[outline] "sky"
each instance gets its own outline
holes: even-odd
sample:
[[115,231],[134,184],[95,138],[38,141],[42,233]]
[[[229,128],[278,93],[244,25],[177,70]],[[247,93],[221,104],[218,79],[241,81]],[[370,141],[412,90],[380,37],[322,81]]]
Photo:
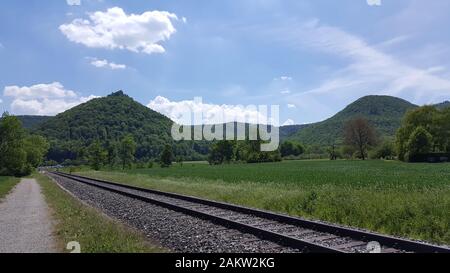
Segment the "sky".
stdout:
[[180,122],[180,108],[189,107],[211,112],[226,111],[238,117],[259,115],[249,105],[279,105],[280,113],[279,124],[302,124],[320,121],[330,117],[358,98],[368,95],[389,95],[399,97],[420,105],[450,100],[450,31],[450,1],[446,0],[301,0],[223,0],[219,1],[197,0],[154,0],[124,1],[102,0],[5,0],[0,3],[0,110],[14,114],[55,115],[79,104],[121,90],[139,102]]

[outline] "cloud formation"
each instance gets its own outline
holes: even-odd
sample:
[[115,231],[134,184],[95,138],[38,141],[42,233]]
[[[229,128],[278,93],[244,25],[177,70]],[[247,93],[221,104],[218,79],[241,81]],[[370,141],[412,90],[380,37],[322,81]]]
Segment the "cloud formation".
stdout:
[[283,126],[290,126],[295,124],[295,122],[291,119],[289,119],[285,121],[282,125]]
[[[193,100],[187,100],[176,102],[161,96],[157,96],[154,100],[151,100],[147,106],[152,109],[168,117],[179,124],[187,125],[196,124],[194,125],[203,124],[213,124],[233,122],[246,122],[256,124],[278,124],[278,121],[274,121],[256,107],[245,107],[241,105],[226,105],[208,104],[201,101]],[[190,118],[186,118],[186,110],[190,113],[203,113],[203,120],[193,120]],[[226,116],[222,120],[222,114],[226,112]]]
[[122,70],[127,68],[128,67],[124,64],[117,64],[113,62],[111,62],[105,59],[101,60],[102,59],[92,58],[87,58],[90,60],[90,64],[96,67],[101,68],[108,68],[114,70]]
[[71,6],[80,6],[81,4],[81,0],[66,0],[67,4]]
[[381,0],[366,0],[368,5],[371,6],[381,6],[382,3]]
[[177,15],[164,11],[148,11],[141,14],[126,14],[122,8],[115,7],[109,9],[105,12],[99,11],[89,14],[89,19],[83,19],[79,18],[74,20],[68,24],[64,24],[59,27],[60,31],[71,41],[77,43],[93,48],[124,49],[138,53],[142,52],[147,54],[158,53],[164,53],[165,49],[160,43],[169,39],[176,31],[172,21],[178,19]]
[[92,95],[87,97],[79,96],[76,92],[65,89],[61,83],[57,82],[55,82],[48,84],[39,84],[31,86],[25,86],[21,87],[17,86],[6,86],[4,89],[4,96],[13,98],[11,105],[12,112],[17,115],[55,115],[82,103],[86,102],[97,97]]

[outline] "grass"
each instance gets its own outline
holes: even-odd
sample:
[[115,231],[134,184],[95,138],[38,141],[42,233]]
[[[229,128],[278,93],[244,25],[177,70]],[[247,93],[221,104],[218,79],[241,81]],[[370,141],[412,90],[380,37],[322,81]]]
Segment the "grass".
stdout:
[[80,242],[82,253],[138,253],[163,252],[162,248],[152,245],[139,233],[105,216],[96,210],[86,206],[61,189],[52,181],[47,176],[40,174],[35,174],[34,176],[40,184],[47,202],[53,211],[53,215],[57,223],[55,228],[58,239],[61,252],[67,252],[66,247],[67,243],[73,241]]
[[177,165],[167,169],[156,168],[119,172],[101,172],[85,171],[80,174],[150,188],[181,193],[270,210],[362,228],[389,234],[439,243],[450,244],[450,164],[410,164],[392,161],[289,161],[280,163],[211,166],[198,164]]
[[1,177],[0,175],[0,200],[6,196],[14,187],[20,180],[19,178],[11,177]]

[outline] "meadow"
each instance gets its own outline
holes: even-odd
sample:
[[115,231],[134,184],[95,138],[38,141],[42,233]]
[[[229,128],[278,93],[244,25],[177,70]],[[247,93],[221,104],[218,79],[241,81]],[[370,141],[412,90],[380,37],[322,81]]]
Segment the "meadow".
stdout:
[[425,240],[437,243],[450,244],[450,164],[411,164],[394,161],[327,161],[286,161],[279,163],[255,164],[236,164],[216,166],[192,163],[178,164],[166,169],[157,167],[150,169],[140,169],[125,171],[83,171],[78,174],[145,187],[203,197],[243,205],[286,213],[296,216],[327,221],[415,239]]

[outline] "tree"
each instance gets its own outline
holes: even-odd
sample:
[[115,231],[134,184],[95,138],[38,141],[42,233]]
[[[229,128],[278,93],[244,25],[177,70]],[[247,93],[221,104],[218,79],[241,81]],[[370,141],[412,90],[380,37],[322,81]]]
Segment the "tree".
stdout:
[[349,121],[345,124],[344,135],[344,143],[355,148],[359,153],[360,158],[364,161],[366,158],[367,151],[369,147],[376,144],[376,135],[374,129],[365,118],[356,118]]
[[46,153],[48,149],[48,143],[43,137],[32,135],[27,135],[20,121],[15,117],[5,113],[0,121],[0,175],[9,175],[20,176],[29,175],[33,169],[37,167],[42,163],[43,157]]
[[236,149],[236,145],[234,141],[217,141],[219,142],[213,144],[210,150],[208,158],[208,162],[212,165],[219,165],[225,163],[223,162],[229,163],[232,161],[235,156]]
[[31,135],[26,137],[24,142],[26,153],[27,151],[27,161],[33,168],[37,168],[38,167],[42,164],[44,156],[45,156],[48,151],[50,146],[46,139],[44,137],[37,135]]
[[134,162],[135,158],[136,148],[136,144],[132,135],[127,135],[121,140],[119,150],[119,155],[122,165],[123,169],[127,168],[131,168],[133,162]]
[[304,153],[304,148],[301,144],[289,141],[286,141],[282,143],[280,149],[281,155],[282,157],[291,156],[298,156]]
[[0,171],[2,175],[13,175],[17,176],[22,175],[25,170],[26,158],[26,153],[23,147],[24,145],[24,139],[25,133],[20,122],[16,117],[10,116],[5,112],[0,122]]
[[108,141],[106,145],[107,155],[107,164],[112,167],[117,164],[118,158],[118,145],[116,142]]
[[370,158],[375,159],[394,159],[396,155],[394,142],[390,141],[384,141],[384,142],[373,150],[370,154]]
[[408,154],[408,159],[409,159],[417,155],[430,153],[429,152],[431,151],[432,143],[432,136],[426,129],[421,126],[418,126],[411,135],[409,139],[407,144]]
[[[400,160],[408,161],[415,155],[434,152],[439,153],[437,152],[450,153],[450,108],[439,110],[432,106],[424,106],[408,112],[403,119],[401,128],[397,131],[396,138],[396,145],[398,156]],[[426,145],[422,147],[418,145]]]
[[99,140],[95,140],[89,147],[89,163],[91,167],[95,170],[99,170],[103,166],[106,161],[108,155],[107,151],[103,148]]
[[339,155],[339,153],[337,149],[337,145],[333,142],[329,147],[327,151],[328,151],[329,156],[330,160],[337,160],[337,159]]
[[160,164],[162,168],[167,168],[171,166],[172,164],[173,159],[173,155],[172,146],[168,144],[166,144],[161,154],[160,159]]

